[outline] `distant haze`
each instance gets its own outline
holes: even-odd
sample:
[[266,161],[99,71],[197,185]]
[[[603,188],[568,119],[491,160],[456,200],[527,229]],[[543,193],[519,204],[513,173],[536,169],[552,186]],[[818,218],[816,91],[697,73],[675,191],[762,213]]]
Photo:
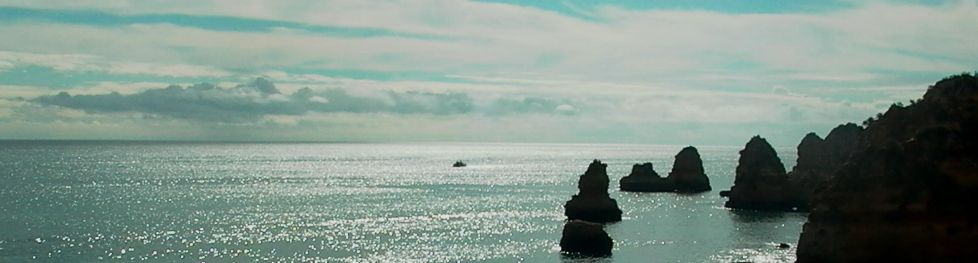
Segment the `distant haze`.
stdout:
[[449,141],[686,144],[695,145],[741,145],[757,133],[779,146],[793,146],[810,130],[822,134],[844,122],[858,123],[894,103],[919,98],[931,83],[949,75],[978,70],[978,1],[613,1],[595,4],[591,1],[449,1],[128,1],[122,0],[61,2],[0,0],[0,129],[0,139],[232,140],[237,141],[368,141],[388,142]]

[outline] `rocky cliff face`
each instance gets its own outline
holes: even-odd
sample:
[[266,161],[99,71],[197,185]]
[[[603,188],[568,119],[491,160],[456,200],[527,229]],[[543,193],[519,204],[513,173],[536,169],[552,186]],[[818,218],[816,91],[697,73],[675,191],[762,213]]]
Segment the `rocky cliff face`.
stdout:
[[859,141],[859,135],[863,132],[862,128],[852,123],[849,123],[835,127],[824,140],[814,133],[810,133],[804,137],[797,148],[798,154],[796,165],[788,175],[790,186],[788,190],[793,193],[792,201],[799,211],[807,211],[814,191],[830,178],[841,167],[856,148]]
[[702,192],[712,190],[709,180],[704,171],[702,160],[696,148],[692,146],[687,146],[680,151],[675,157],[674,163],[672,169],[667,178],[675,183],[677,192]]
[[731,198],[725,206],[732,208],[759,210],[792,211],[809,211],[812,194],[820,187],[842,166],[857,147],[863,129],[855,124],[849,123],[834,128],[824,140],[815,133],[808,133],[798,145],[798,157],[796,165],[790,173],[784,174],[783,166],[775,151],[763,138],[754,137],[741,152],[741,158],[738,166],[735,184],[730,191],[725,191],[720,194]]
[[608,192],[609,180],[606,170],[607,165],[595,159],[589,166],[585,174],[581,175],[578,184],[579,193],[573,196],[565,205],[565,215],[571,220],[576,219],[600,223],[621,221],[621,216],[622,212],[619,208],[617,202],[609,196]]
[[744,149],[740,151],[740,156],[736,172],[735,182],[731,189],[723,194],[729,198],[724,207],[741,209],[762,210],[776,210],[791,211],[795,209],[789,189],[789,183],[783,164],[775,151],[767,141],[759,136],[755,136],[746,144]]
[[812,202],[812,211],[801,235],[797,252],[799,262],[957,262],[974,260],[978,255],[974,244],[978,244],[978,204],[973,198],[978,191],[978,78],[971,75],[959,75],[942,80],[930,88],[921,100],[908,106],[895,105],[877,119],[868,120],[866,129],[859,137],[857,148],[848,160],[821,189],[817,190]]

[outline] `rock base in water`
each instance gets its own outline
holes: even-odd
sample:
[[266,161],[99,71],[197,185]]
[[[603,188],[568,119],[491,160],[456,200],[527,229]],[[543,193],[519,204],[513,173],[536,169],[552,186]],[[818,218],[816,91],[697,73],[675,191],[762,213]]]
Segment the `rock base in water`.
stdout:
[[614,199],[608,197],[594,196],[586,196],[574,195],[571,200],[565,204],[565,214],[569,220],[582,220],[603,223],[621,221],[622,212]]
[[610,237],[604,230],[602,225],[595,223],[578,220],[571,220],[566,223],[563,229],[560,241],[561,252],[576,255],[594,257],[610,256],[613,248],[613,241]]

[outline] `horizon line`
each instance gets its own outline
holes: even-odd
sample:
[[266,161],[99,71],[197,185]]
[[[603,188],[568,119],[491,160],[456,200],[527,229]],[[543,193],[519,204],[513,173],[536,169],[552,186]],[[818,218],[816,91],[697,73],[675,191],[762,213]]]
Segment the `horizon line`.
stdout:
[[[207,143],[221,144],[223,143],[230,144],[236,143],[247,144],[541,144],[564,145],[639,145],[662,146],[676,146],[680,147],[691,146],[699,148],[702,147],[720,147],[743,146],[738,144],[730,144],[722,145],[716,144],[702,145],[667,143],[640,143],[636,142],[632,143],[618,142],[537,142],[515,141],[425,141],[421,140],[415,141],[345,141],[339,140],[335,141],[325,140],[221,140],[199,139],[62,139],[58,138],[32,139],[0,138],[0,143],[13,142],[67,142],[90,143],[102,142],[109,143]],[[773,147],[780,148],[778,145]]]

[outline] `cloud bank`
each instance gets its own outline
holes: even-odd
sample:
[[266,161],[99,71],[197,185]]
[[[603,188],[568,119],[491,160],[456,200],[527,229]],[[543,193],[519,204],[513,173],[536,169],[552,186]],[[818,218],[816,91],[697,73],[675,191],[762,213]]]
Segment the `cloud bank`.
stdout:
[[200,121],[221,122],[246,122],[259,120],[267,116],[279,115],[298,116],[310,113],[374,113],[450,115],[476,113],[495,115],[536,113],[553,114],[573,114],[577,110],[574,106],[546,98],[532,97],[509,97],[499,98],[481,106],[467,94],[456,92],[440,93],[413,91],[386,91],[369,94],[352,94],[343,89],[333,88],[318,91],[305,87],[290,94],[284,94],[270,81],[264,78],[257,78],[252,82],[224,89],[208,82],[184,87],[175,84],[165,88],[149,89],[133,94],[122,94],[115,92],[104,94],[72,95],[67,92],[31,98],[30,102],[79,110],[91,113],[143,113],[148,115]]
[[[978,3],[973,0],[921,1],[805,1],[787,4],[776,1],[735,1],[719,4],[708,1],[606,1],[545,1],[529,4],[524,1],[464,1],[460,0],[364,1],[184,1],[83,0],[68,2],[0,0],[0,35],[11,36],[0,42],[0,138],[65,138],[276,139],[282,134],[310,140],[457,140],[684,143],[702,142],[736,144],[755,133],[792,146],[808,131],[826,131],[839,122],[858,122],[893,103],[919,97],[929,84],[947,75],[978,69]],[[274,85],[253,81],[257,75],[276,80]]]

